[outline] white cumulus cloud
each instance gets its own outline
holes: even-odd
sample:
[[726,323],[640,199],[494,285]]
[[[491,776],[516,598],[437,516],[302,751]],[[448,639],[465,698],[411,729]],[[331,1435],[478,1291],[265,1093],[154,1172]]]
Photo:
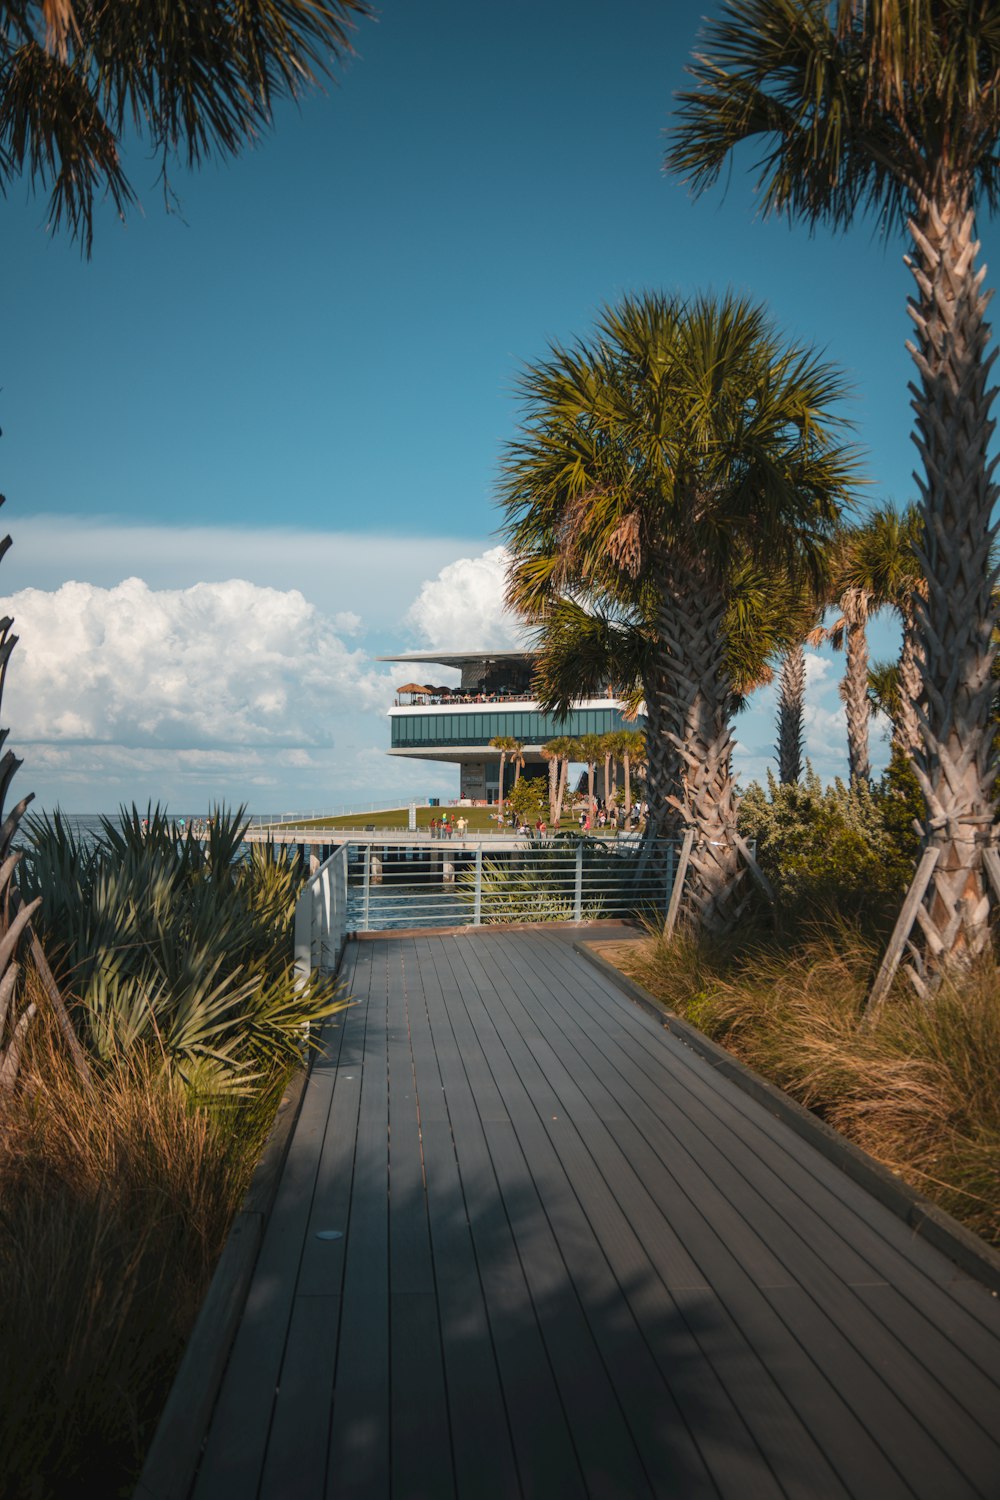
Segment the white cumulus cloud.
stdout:
[[502,546],[497,546],[477,556],[461,558],[444,566],[435,578],[424,583],[406,618],[428,648],[453,651],[486,649],[517,649],[525,640],[524,630],[503,603],[506,582],[507,550]]
[[261,587],[244,580],[197,584],[189,588],[156,590],[131,577],[113,588],[71,581],[50,592],[28,588],[0,602],[20,638],[8,680],[3,710],[17,740],[39,744],[89,743],[177,750],[330,745],[336,714],[385,706],[389,679],[374,670],[364,654],[345,645],[332,622],[297,591]]

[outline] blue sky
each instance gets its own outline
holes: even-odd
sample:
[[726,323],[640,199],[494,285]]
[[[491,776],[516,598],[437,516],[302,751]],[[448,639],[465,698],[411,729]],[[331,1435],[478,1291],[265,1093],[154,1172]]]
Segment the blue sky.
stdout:
[[[590,327],[600,304],[644,286],[683,292],[734,287],[766,302],[788,336],[815,344],[846,369],[857,393],[849,408],[867,451],[872,500],[911,495],[904,242],[881,246],[864,226],[838,238],[756,218],[750,176],[735,171],[728,188],[695,201],[662,171],[663,134],[705,4],[569,0],[473,7],[455,0],[385,1],[379,21],[358,30],[356,59],[333,88],[279,111],[274,133],[238,161],[174,178],[183,214],[165,215],[153,163],[133,149],[129,167],[143,204],[124,228],[103,211],[89,263],[69,241],[45,234],[45,205],[17,184],[2,204],[7,288],[0,367],[4,517],[16,544],[2,566],[22,634],[5,705],[41,802],[84,811],[150,795],[193,810],[221,794],[268,810],[366,801],[397,791],[451,791],[452,773],[388,762],[384,708],[393,677],[369,658],[395,648],[477,644],[440,638],[464,619],[449,610],[440,572],[496,546],[493,491],[499,451],[515,425],[512,385],[520,365]],[[829,774],[840,766],[834,667],[814,667],[816,759]],[[761,771],[771,736],[769,700],[739,725],[746,771]],[[141,579],[149,596],[120,594],[125,579]],[[272,629],[283,646],[258,660]]]

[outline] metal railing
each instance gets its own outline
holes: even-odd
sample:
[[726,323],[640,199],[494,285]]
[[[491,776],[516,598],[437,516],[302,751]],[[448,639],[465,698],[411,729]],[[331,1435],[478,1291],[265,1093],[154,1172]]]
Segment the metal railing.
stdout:
[[348,930],[348,846],[339,846],[307,881],[296,903],[294,919],[294,962],[297,976],[304,979],[314,970],[337,972]]
[[498,850],[482,840],[356,845],[347,845],[346,884],[347,925],[350,932],[514,922],[581,921],[639,916],[662,917],[668,912],[678,860],[678,845],[671,840],[611,841],[569,837]]
[[323,832],[316,825],[329,819],[370,815],[380,815],[413,805],[421,809],[430,805],[428,798],[407,797],[404,802],[380,802],[358,805],[346,805],[307,812],[272,814],[256,814],[249,817],[249,828],[255,833],[281,829],[299,829],[310,832]]

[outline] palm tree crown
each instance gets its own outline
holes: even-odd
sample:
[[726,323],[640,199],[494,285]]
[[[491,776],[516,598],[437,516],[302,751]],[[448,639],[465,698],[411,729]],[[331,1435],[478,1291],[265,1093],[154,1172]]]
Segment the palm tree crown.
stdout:
[[355,18],[372,14],[367,0],[258,0],[255,4],[186,3],[182,0],[143,0],[143,4],[84,0],[5,0],[0,9],[0,186],[4,191],[21,174],[49,193],[49,223],[57,228],[63,220],[90,253],[95,202],[107,195],[121,214],[136,197],[121,160],[120,141],[126,129],[138,133],[158,159],[165,191],[169,161],[178,157],[191,167],[214,155],[233,156],[269,126],[275,100],[295,96],[351,53],[350,33]]
[[967,203],[979,197],[995,208],[1000,190],[1000,25],[994,0],[803,0],[724,0],[721,19],[708,22],[690,70],[696,87],[681,94],[668,166],[686,175],[697,191],[715,184],[735,145],[750,138],[758,142],[758,187],[766,210],[844,227],[861,211],[872,210],[885,230],[905,228],[922,199],[939,199],[943,191]]
[[[698,823],[707,859],[718,862],[735,853],[730,723],[738,686],[730,654],[738,632],[730,629],[739,576],[808,573],[821,569],[825,542],[850,494],[855,456],[841,442],[833,405],[844,389],[839,373],[804,349],[783,344],[761,308],[738,298],[678,300],[648,293],[606,310],[591,341],[553,349],[549,360],[528,369],[520,385],[526,413],[520,438],[508,447],[502,486],[510,551],[509,602],[536,625],[579,629],[581,612],[594,617],[582,632],[588,668],[629,689],[632,669],[639,663],[647,712],[650,804],[660,833],[676,833],[678,820]],[[704,900],[714,909],[734,875],[729,868],[710,879]],[[617,667],[601,653],[617,641],[623,653]]]

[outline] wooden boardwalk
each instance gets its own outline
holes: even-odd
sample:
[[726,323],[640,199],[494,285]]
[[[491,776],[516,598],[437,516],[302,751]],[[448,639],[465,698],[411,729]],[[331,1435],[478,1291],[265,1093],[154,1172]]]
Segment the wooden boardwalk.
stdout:
[[351,944],[343,969],[356,1003],[329,1028],[325,1055],[315,1064],[198,1473],[196,1500],[485,1500],[725,1496],[730,1500],[1000,1496],[1000,1304],[789,1130],[631,1003],[555,933],[482,931]]

